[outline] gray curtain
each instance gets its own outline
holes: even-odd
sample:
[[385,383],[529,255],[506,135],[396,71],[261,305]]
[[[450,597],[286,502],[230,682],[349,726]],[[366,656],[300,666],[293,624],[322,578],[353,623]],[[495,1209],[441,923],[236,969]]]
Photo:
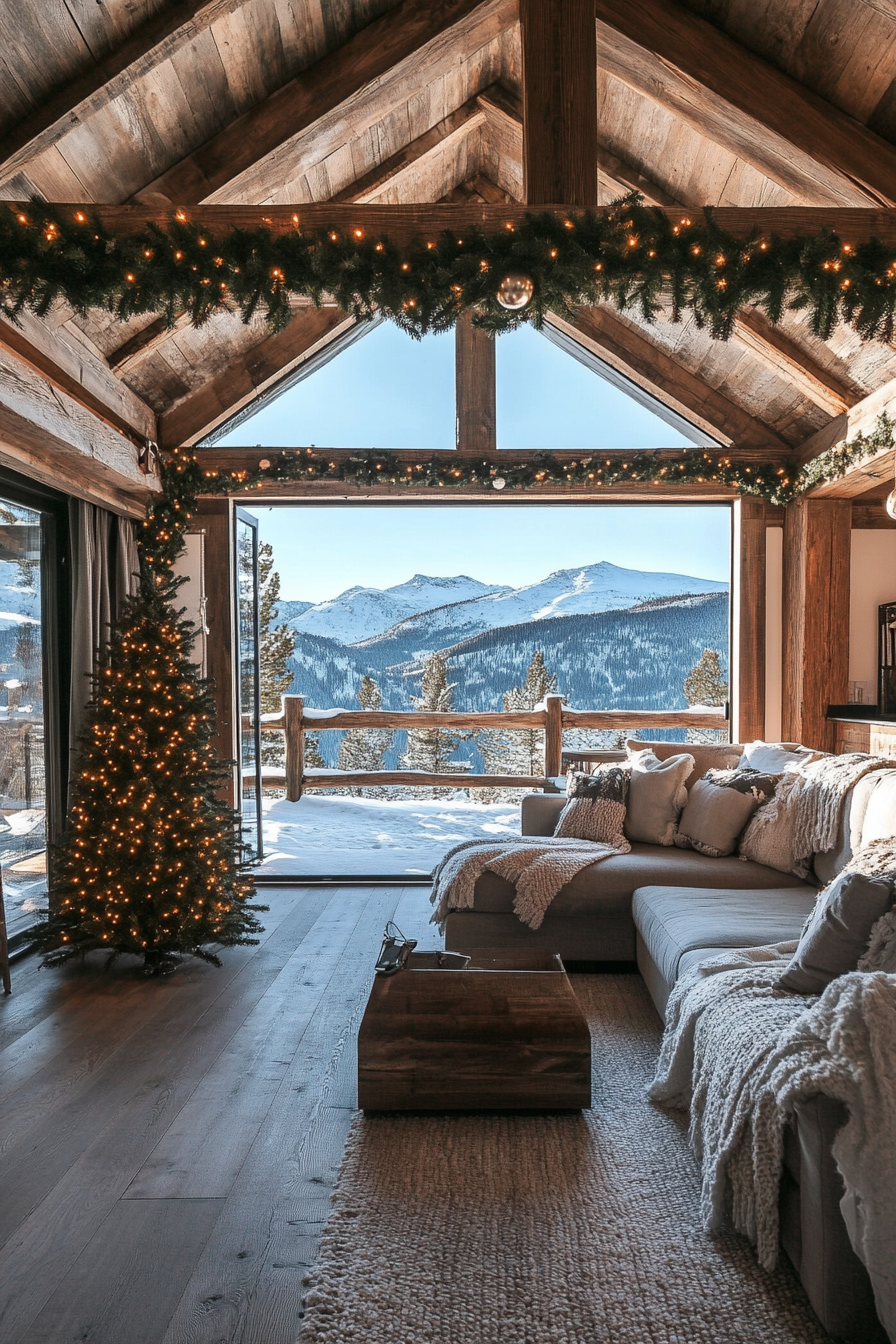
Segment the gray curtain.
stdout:
[[69,502],[72,567],[72,659],[70,745],[74,748],[92,690],[91,681],[98,651],[108,640],[110,627],[118,615],[126,597],[136,593],[138,565],[135,522],[78,499]]

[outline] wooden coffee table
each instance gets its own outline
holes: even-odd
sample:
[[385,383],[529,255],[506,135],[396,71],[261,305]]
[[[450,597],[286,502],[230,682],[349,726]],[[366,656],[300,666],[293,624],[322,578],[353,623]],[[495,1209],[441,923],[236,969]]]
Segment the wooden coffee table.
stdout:
[[376,976],[360,1029],[358,1045],[358,1104],[364,1110],[545,1110],[590,1108],[591,1102],[591,1035],[559,956],[546,954],[502,954],[474,951],[466,969],[441,967],[438,952],[412,953],[407,968],[391,976]]

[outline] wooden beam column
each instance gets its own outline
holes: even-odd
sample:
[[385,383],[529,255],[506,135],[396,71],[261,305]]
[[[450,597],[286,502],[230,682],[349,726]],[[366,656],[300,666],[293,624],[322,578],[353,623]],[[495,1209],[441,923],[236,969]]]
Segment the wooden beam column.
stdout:
[[748,742],[765,736],[766,660],[766,506],[762,500],[742,496],[734,503],[733,532],[734,582],[733,589],[731,679],[731,730],[733,741]]
[[829,703],[845,703],[848,685],[851,511],[850,500],[801,500],[787,508],[784,521],[783,665],[783,737],[829,752],[833,747],[833,725],[825,719]]
[[520,0],[523,89],[523,161],[525,198],[528,204],[560,203],[581,208],[595,207],[598,202],[597,89],[596,33],[593,0]]
[[455,334],[456,362],[456,447],[458,452],[467,455],[483,456],[496,450],[496,339],[472,326],[470,314],[466,314],[456,323]]

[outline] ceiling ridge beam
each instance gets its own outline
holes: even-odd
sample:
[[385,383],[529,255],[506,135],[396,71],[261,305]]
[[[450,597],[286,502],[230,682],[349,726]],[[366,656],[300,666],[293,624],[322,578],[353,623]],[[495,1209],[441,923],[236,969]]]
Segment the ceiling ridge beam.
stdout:
[[36,109],[17,123],[0,141],[0,184],[10,180],[38,155],[50,148],[65,135],[127,91],[133,82],[173,56],[218,19],[244,6],[249,0],[172,0],[164,9],[139,27],[121,44],[86,71],[64,84]]
[[395,6],[232,123],[144,188],[137,198],[165,197],[178,206],[191,206],[235,185],[243,174],[255,173],[269,156],[283,151],[324,117],[388,77],[395,79],[410,62],[419,62],[427,47],[447,37],[453,40],[465,25],[475,27],[498,15],[503,26],[510,26],[516,6],[511,0],[404,0]]
[[741,45],[689,9],[670,0],[595,0],[600,68],[696,127],[702,134],[748,162],[808,204],[893,206],[896,202],[896,147]]

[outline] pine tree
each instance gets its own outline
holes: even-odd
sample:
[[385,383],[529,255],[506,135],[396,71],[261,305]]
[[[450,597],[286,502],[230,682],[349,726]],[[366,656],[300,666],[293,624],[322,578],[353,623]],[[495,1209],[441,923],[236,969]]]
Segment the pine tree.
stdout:
[[[436,728],[408,729],[406,749],[402,757],[402,767],[407,770],[417,770],[429,773],[458,773],[470,770],[471,762],[458,762],[451,759],[458,746],[469,735]],[[447,659],[437,651],[427,658],[423,669],[421,696],[411,698],[416,711],[449,712],[453,707],[453,692],[456,684],[448,684]]]
[[[542,775],[544,763],[544,734],[542,729],[497,729],[479,730],[476,741],[489,773],[502,774]],[[512,688],[503,695],[503,712],[532,710],[548,696],[557,692],[558,676],[547,671],[541,651],[535,650],[522,685]]]
[[[259,595],[259,628],[260,702],[262,714],[277,713],[281,710],[282,696],[289,692],[294,678],[288,663],[295,650],[296,635],[286,624],[276,625],[278,613],[277,603],[280,592],[280,575],[274,568],[273,549],[270,543],[261,542],[258,552]],[[262,761],[264,765],[283,766],[285,761],[285,745],[281,731],[267,732],[262,728]]]
[[139,593],[128,601],[99,660],[71,787],[71,809],[66,833],[54,853],[53,911],[35,930],[30,941],[45,953],[43,965],[56,965],[98,949],[108,953],[110,961],[124,952],[143,956],[147,974],[170,969],[177,954],[188,954],[220,966],[214,947],[257,943],[259,905],[248,904],[254,884],[241,873],[238,857],[238,814],[220,801],[219,791],[231,772],[219,763],[214,750],[215,708],[209,685],[189,659],[196,628],[172,605],[181,581],[171,579],[170,567],[180,551],[201,473],[190,457],[176,452],[164,469],[165,492],[143,526]]
[[[395,732],[387,728],[347,730],[340,745],[338,769],[357,773],[368,773],[382,770],[386,753],[392,745]],[[376,680],[365,674],[356,697],[363,711],[375,711],[381,708],[382,696]],[[371,791],[358,789],[356,795]],[[381,794],[381,789],[375,789],[374,796]]]
[[[683,685],[684,694],[689,706],[723,706],[728,698],[728,682],[722,671],[720,651],[704,647],[701,657],[685,678]],[[687,730],[686,738],[688,742],[703,743],[725,740],[726,734],[721,730],[692,728]]]
[[714,649],[704,648],[703,654],[685,678],[683,688],[685,697],[689,705],[723,706],[728,698],[728,682],[721,669],[720,652]]

